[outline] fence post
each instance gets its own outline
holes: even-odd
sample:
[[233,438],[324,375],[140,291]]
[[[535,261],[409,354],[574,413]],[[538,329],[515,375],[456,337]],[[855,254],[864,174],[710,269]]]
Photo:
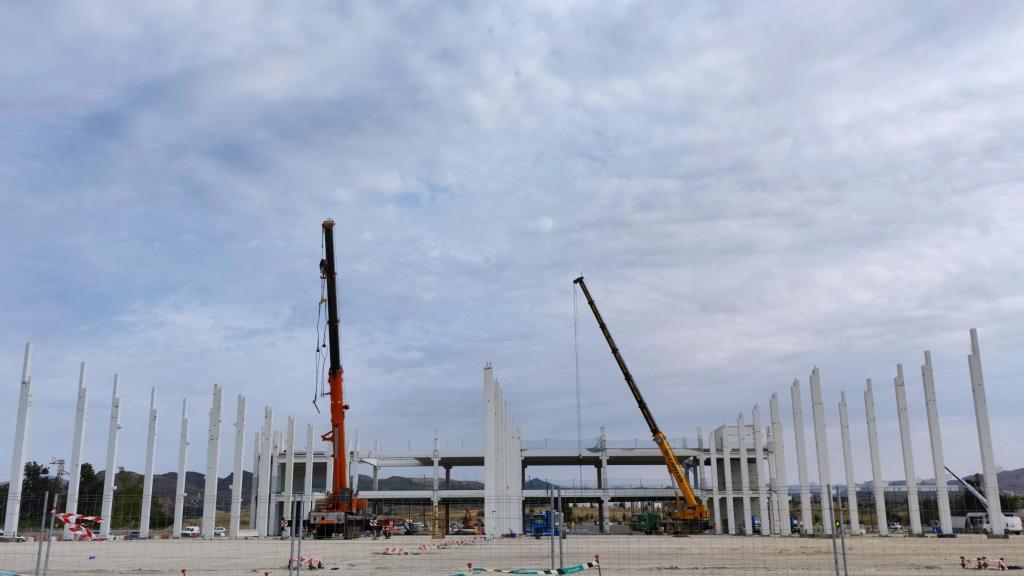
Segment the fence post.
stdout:
[[39,547],[38,545],[36,564],[34,572],[35,576],[39,576],[40,574],[43,544],[43,536],[46,524],[46,514],[49,501],[49,492],[47,491],[44,496],[44,503],[41,518]]
[[[845,523],[842,505],[842,496],[837,492],[837,498],[839,501],[838,511],[839,515],[839,526],[840,542],[843,561],[843,567],[844,575],[848,576],[848,564],[845,543]],[[847,488],[847,498],[848,506],[850,501],[849,496],[849,488]]]
[[[43,576],[47,576],[48,572],[48,564],[51,550],[53,530],[55,518],[59,504],[59,490],[55,495],[52,508],[51,509],[50,521],[46,539],[46,551],[43,566]],[[60,477],[58,473],[58,482]]]
[[553,487],[549,487],[550,499],[550,509],[551,515],[549,528],[550,536],[549,540],[550,544],[550,567],[553,571],[555,568],[555,546],[554,542],[555,534],[555,516],[556,512],[555,507],[555,495]]
[[560,569],[564,569],[564,548],[563,541],[565,537],[565,531],[562,511],[563,507],[562,497],[560,488],[558,488],[558,503],[557,522],[558,530],[559,552],[559,565]]
[[[836,576],[840,576],[838,556],[835,530],[833,525],[829,531],[831,537],[835,571]],[[831,485],[826,483],[826,491],[829,505],[828,508],[830,517],[834,519],[834,501],[832,495]],[[822,501],[823,521],[825,521],[825,516],[824,512],[825,508],[825,504],[824,499]],[[823,499],[826,495],[822,495]]]

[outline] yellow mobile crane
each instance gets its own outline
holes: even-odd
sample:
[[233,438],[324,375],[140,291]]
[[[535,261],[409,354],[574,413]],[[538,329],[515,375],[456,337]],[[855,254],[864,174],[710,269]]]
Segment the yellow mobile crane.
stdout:
[[654,441],[660,450],[667,468],[675,483],[676,508],[671,517],[662,521],[660,525],[665,531],[674,534],[703,532],[709,528],[709,510],[697,500],[681,466],[678,461],[664,433],[659,429],[603,319],[581,275],[573,281],[579,285],[591,309],[599,326],[651,432]]

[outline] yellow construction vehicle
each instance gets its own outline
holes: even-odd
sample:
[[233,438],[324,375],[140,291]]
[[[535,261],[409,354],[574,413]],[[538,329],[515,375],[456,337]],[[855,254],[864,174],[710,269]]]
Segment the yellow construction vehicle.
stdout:
[[699,533],[706,531],[709,527],[709,510],[697,500],[684,472],[663,432],[659,429],[603,319],[581,275],[573,281],[579,286],[587,301],[635,400],[663,457],[666,466],[674,481],[676,509],[669,517],[663,518],[659,525],[660,530],[672,534]]

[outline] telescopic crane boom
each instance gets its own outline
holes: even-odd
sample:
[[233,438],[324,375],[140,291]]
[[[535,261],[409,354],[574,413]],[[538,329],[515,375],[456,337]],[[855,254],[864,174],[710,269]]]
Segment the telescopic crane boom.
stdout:
[[321,278],[326,285],[327,323],[329,354],[328,385],[330,404],[331,430],[322,436],[323,440],[332,444],[333,466],[333,478],[328,497],[317,502],[309,517],[310,527],[316,538],[329,538],[338,533],[348,538],[359,533],[366,518],[364,514],[367,504],[365,500],[356,498],[353,487],[348,486],[345,446],[345,412],[349,407],[343,402],[343,371],[341,363],[337,287],[333,230],[335,222],[329,219],[323,221],[322,228],[325,254],[320,263]]
[[[581,275],[573,281],[579,286],[587,301],[632,394],[650,430],[653,439],[662,454],[666,466],[676,485],[676,496],[677,510],[674,515],[675,520],[692,524],[688,528],[704,528],[709,517],[708,510],[697,500],[681,466],[678,461],[666,437],[657,424],[596,305],[585,283],[584,279]],[[684,498],[686,506],[682,503]]]

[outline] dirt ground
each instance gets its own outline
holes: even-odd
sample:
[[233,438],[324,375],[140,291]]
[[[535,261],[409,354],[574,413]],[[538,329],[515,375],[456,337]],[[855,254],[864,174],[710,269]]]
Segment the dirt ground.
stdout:
[[[593,560],[600,554],[601,576],[698,572],[707,574],[836,574],[831,540],[774,537],[710,536],[675,538],[667,536],[571,536],[561,543],[565,566]],[[238,541],[167,540],[115,542],[53,542],[49,567],[50,575],[179,575],[184,568],[187,575],[287,575],[288,541],[255,539]],[[302,556],[319,556],[325,568],[311,573],[377,575],[402,574],[446,575],[466,570],[469,562],[478,568],[517,569],[550,567],[551,541],[524,538],[491,540],[469,537],[452,537],[448,547],[440,547],[428,537],[410,536],[387,540],[303,541]],[[861,536],[846,539],[848,574],[963,574],[959,556],[1005,558],[1008,564],[1024,564],[1024,540],[1017,536],[1007,540],[991,540],[981,536],[961,536],[955,539],[895,537],[884,538]],[[0,544],[0,570],[33,575],[38,547],[36,543]],[[386,548],[400,548],[409,554],[384,555]],[[556,560],[559,554],[557,539],[554,546]]]

